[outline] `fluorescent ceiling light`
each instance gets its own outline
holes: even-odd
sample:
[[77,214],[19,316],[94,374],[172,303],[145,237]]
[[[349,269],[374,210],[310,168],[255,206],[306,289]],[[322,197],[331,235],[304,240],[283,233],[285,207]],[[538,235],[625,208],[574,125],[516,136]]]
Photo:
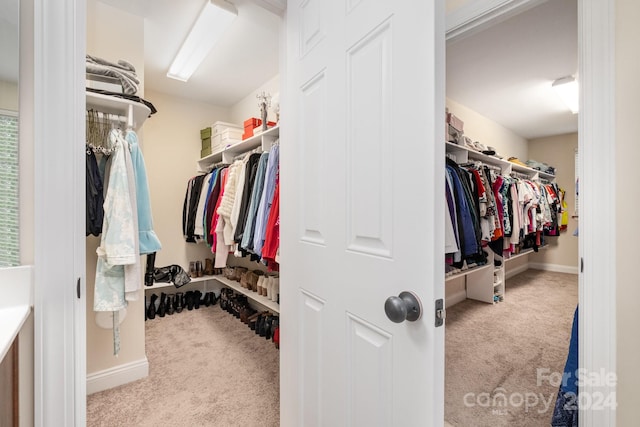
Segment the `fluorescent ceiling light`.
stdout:
[[578,113],[579,105],[579,86],[577,81],[572,75],[555,80],[552,85],[553,88],[561,99],[570,110],[574,114]]
[[196,21],[170,67],[167,77],[186,82],[192,75],[208,54],[214,45],[237,16],[237,9],[230,3],[223,0],[207,0]]

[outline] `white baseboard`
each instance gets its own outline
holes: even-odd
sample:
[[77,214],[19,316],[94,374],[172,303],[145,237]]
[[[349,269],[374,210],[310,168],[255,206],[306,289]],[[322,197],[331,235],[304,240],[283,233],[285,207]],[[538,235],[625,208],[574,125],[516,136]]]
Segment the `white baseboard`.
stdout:
[[149,372],[149,364],[146,357],[143,359],[128,363],[87,375],[87,394],[89,395],[101,391],[113,388],[117,386],[129,383],[148,376]]
[[573,274],[578,274],[578,266],[570,266],[553,264],[543,263],[530,263],[528,264],[529,268],[534,269],[548,271]]
[[466,293],[466,292],[463,288],[462,292],[457,292],[450,295],[446,295],[445,302],[445,308],[451,307],[452,306],[458,303],[463,301],[467,298]]
[[505,279],[508,279],[529,269],[529,263],[525,263],[517,267],[511,269],[507,269],[505,272]]

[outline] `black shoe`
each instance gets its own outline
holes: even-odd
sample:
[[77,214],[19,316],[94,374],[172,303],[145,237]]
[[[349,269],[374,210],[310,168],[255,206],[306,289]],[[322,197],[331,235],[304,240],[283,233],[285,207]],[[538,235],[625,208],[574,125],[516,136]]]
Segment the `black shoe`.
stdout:
[[147,311],[147,315],[148,319],[154,319],[156,314],[156,310],[155,303],[158,297],[156,294],[152,294],[149,305]]
[[189,311],[193,310],[194,306],[194,300],[193,295],[194,295],[193,291],[187,291],[185,295],[185,300],[186,306]]
[[202,292],[198,290],[195,290],[193,294],[193,301],[194,309],[199,309],[201,300],[200,299],[202,295]]
[[144,277],[144,282],[145,286],[153,286],[154,282],[154,267],[156,252],[149,254],[147,254],[146,259],[146,269]]
[[161,293],[160,302],[157,312],[158,316],[160,317],[164,317],[166,312],[166,295],[165,293]]
[[177,292],[176,295],[174,309],[175,307],[175,312],[180,313],[183,311],[184,306],[184,302],[183,297],[184,299],[184,294],[181,292]]
[[167,295],[166,306],[166,314],[171,316],[174,312],[175,295],[173,294],[169,294]]

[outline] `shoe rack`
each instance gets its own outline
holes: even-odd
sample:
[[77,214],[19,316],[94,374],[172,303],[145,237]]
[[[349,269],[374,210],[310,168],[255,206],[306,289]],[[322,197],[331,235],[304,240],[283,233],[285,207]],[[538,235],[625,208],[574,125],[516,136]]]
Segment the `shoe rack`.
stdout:
[[[279,314],[279,304],[269,299],[265,296],[260,295],[241,286],[238,282],[228,279],[221,275],[205,275],[201,277],[192,278],[189,283],[180,288],[193,288],[192,284],[201,284],[197,287],[201,288],[203,293],[219,290],[221,286],[230,288],[239,293],[245,295],[254,303],[275,313]],[[152,291],[170,287],[177,289],[172,282],[154,282],[153,286],[146,286],[144,291],[152,293]]]

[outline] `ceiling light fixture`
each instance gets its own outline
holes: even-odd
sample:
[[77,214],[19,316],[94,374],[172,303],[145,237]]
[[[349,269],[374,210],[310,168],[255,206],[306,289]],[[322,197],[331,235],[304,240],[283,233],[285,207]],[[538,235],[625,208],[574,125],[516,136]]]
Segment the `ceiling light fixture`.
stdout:
[[199,66],[215,44],[237,16],[237,10],[233,4],[223,0],[207,0],[196,21],[173,61],[167,73],[167,77],[186,82]]
[[557,94],[565,104],[571,111],[574,114],[578,113],[579,105],[579,88],[578,81],[572,76],[567,76],[554,81],[552,85]]

